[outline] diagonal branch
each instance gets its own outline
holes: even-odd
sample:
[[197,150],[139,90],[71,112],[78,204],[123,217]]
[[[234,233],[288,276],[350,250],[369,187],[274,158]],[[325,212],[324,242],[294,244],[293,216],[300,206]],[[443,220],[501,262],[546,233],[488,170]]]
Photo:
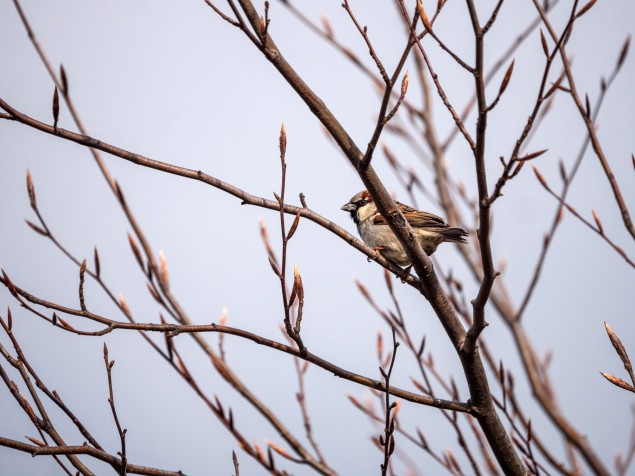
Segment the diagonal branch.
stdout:
[[[610,185],[614,195],[616,203],[620,211],[625,227],[632,237],[635,239],[635,227],[631,218],[629,211],[614,174],[597,136],[594,123],[587,110],[577,90],[574,76],[572,72],[570,61],[567,55],[564,44],[558,42],[558,48],[568,82],[569,92],[576,106],[588,132],[592,147],[600,163]],[[557,41],[555,31],[550,21],[547,17],[542,6],[538,0],[532,0],[552,38]],[[577,1],[575,1],[571,17],[571,22],[579,17],[576,13]]]
[[[379,381],[368,378],[343,369],[318,356],[307,351],[303,352],[294,347],[271,340],[241,329],[216,324],[196,325],[184,325],[164,323],[160,324],[152,323],[133,323],[116,321],[100,315],[63,306],[37,297],[15,285],[5,276],[0,278],[0,282],[17,293],[19,302],[23,303],[22,298],[36,305],[71,315],[85,318],[104,325],[106,329],[99,331],[82,331],[69,326],[52,323],[59,329],[76,334],[91,336],[100,336],[111,332],[117,329],[124,330],[133,330],[145,332],[160,332],[165,333],[171,338],[185,334],[222,333],[237,336],[248,340],[260,345],[280,351],[314,364],[341,378],[384,392],[386,391],[385,385]],[[469,413],[474,410],[471,406],[463,403],[423,396],[390,385],[390,393],[399,398],[423,405]]]

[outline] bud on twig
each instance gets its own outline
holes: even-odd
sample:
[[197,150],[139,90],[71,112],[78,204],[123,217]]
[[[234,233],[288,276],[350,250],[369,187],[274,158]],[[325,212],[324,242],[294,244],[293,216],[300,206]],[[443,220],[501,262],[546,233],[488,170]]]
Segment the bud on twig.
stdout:
[[446,455],[447,459],[450,464],[458,473],[462,473],[462,471],[456,459],[451,451],[452,450],[446,449]]
[[[604,234],[602,225],[598,215],[595,210],[592,210],[593,217],[598,228],[599,233],[602,235]],[[609,332],[609,329],[611,328],[607,328],[607,332]]]
[[418,429],[416,429],[420,444],[420,446],[424,449],[428,449],[428,444],[426,439],[420,429],[416,428]]
[[159,250],[160,270],[160,277],[163,285],[166,289],[169,288],[169,276],[166,259],[163,250]]
[[545,149],[529,154],[528,154],[522,157],[520,157],[516,160],[522,161],[526,161],[534,159],[547,152],[550,149]]
[[598,0],[591,0],[575,15],[575,19],[579,18],[580,17],[589,11],[594,5],[597,1]]
[[605,321],[605,328],[610,340],[618,355],[624,364],[625,368],[630,372],[632,368],[630,360],[626,351],[621,341],[609,325]]
[[228,308],[225,306],[223,306],[219,320],[219,324],[222,326],[226,326],[228,318]]
[[518,175],[518,174],[522,169],[524,167],[525,161],[518,161],[518,163],[516,167],[513,171],[510,176],[510,178],[513,178]]
[[346,394],[346,396],[353,405],[360,410],[364,412],[366,412],[366,408],[364,406],[357,398],[350,394]]
[[334,38],[334,36],[332,28],[330,22],[327,17],[322,14],[321,16],[320,14],[320,20],[321,20],[325,35],[330,39]]
[[85,258],[80,266],[79,277],[79,293],[80,307],[82,311],[86,311],[87,309],[85,304],[84,291],[85,274],[86,268],[87,263]]
[[34,231],[39,234],[43,236],[49,236],[49,235],[45,230],[38,226],[28,220],[25,220],[26,224]]
[[232,450],[232,460],[234,465],[235,473],[236,476],[239,476],[239,465],[237,457],[235,451]]
[[135,240],[134,240],[133,236],[129,233],[127,234],[129,243],[134,255],[137,262],[141,268],[142,270],[144,267],[143,260],[140,252]]
[[126,207],[127,206],[123,192],[118,182],[116,180],[115,183],[115,191],[118,199],[122,207]]
[[564,217],[564,212],[565,208],[560,206],[557,218],[557,223],[560,223]]
[[623,380],[610,374],[602,372],[600,372],[602,376],[610,382],[617,386],[629,391],[634,392],[635,392],[635,388]]
[[299,334],[303,315],[304,297],[304,291],[303,286],[302,279],[297,266],[294,266],[294,280],[293,289],[297,297],[298,301],[298,305],[295,329],[296,334]]
[[283,159],[285,157],[286,153],[287,140],[286,135],[286,131],[284,123],[282,123],[280,135],[279,140],[279,145],[281,156]]
[[58,319],[61,325],[65,328],[69,330],[75,330],[74,328],[63,319],[61,317],[57,316]]
[[384,269],[384,276],[387,287],[390,293],[391,293],[392,295],[393,291],[392,274],[386,269]]
[[261,37],[265,37],[266,30],[266,26],[265,21],[262,17],[260,20],[260,31]]
[[561,160],[559,162],[559,170],[561,177],[562,181],[566,184],[568,181],[568,180],[564,163],[561,158]]
[[288,459],[289,459],[293,458],[286,451],[279,446],[272,442],[272,441],[265,439],[265,444],[267,444],[269,448],[270,448],[282,456]]
[[149,292],[155,301],[160,304],[162,303],[162,300],[160,296],[154,288],[150,282],[147,282],[147,288]]
[[32,438],[28,436],[26,436],[27,439],[36,445],[42,447],[46,446],[44,443],[34,438]]
[[542,175],[536,166],[532,166],[535,174],[538,179],[543,186],[543,187],[548,188],[548,187],[547,183]]
[[122,310],[126,316],[131,317],[131,313],[126,301],[122,293],[119,293],[119,302]]
[[69,89],[67,77],[64,66],[61,63],[60,68],[60,75],[62,86],[62,92],[66,95],[68,95]]
[[55,131],[56,132],[57,132],[57,128],[59,117],[59,96],[57,87],[55,87],[54,92],[52,108],[53,115],[54,121],[53,127]]
[[98,280],[100,276],[100,263],[98,251],[96,247],[94,249],[94,256],[95,270],[95,274],[97,278]]
[[543,47],[543,51],[546,57],[549,58],[550,56],[546,39],[542,29],[540,30],[542,49]]
[[7,287],[14,298],[19,299],[19,297],[17,291],[15,287],[4,270],[2,270],[3,278],[4,278],[5,286]]
[[268,259],[271,267],[274,272],[277,276],[281,276],[281,272],[277,264],[272,258],[273,257],[269,256]]
[[417,8],[421,19],[423,24],[427,31],[432,32],[432,27],[425,11],[422,3],[421,0],[417,0]]
[[417,357],[419,357],[420,358],[422,356],[425,349],[426,343],[426,336],[424,335],[422,339],[421,343],[418,350],[417,351]]
[[625,61],[629,51],[630,46],[631,36],[629,35],[626,39],[619,56],[617,61],[616,70],[619,70],[622,66]]
[[367,289],[359,280],[355,280],[355,284],[356,284],[359,290],[362,294],[368,301],[372,302],[372,298],[371,298],[370,294]]
[[502,82],[500,86],[498,96],[502,95],[506,89],[508,85],[512,75],[515,63],[515,58],[511,63],[506,72]]
[[295,233],[298,227],[300,219],[300,211],[298,211],[286,238],[287,241],[290,240]]
[[36,210],[37,206],[36,201],[36,197],[31,175],[29,169],[27,169],[27,189],[29,197],[30,203],[32,209]]
[[409,82],[409,78],[408,71],[407,71],[403,78],[401,88],[401,96],[404,97],[407,91]]

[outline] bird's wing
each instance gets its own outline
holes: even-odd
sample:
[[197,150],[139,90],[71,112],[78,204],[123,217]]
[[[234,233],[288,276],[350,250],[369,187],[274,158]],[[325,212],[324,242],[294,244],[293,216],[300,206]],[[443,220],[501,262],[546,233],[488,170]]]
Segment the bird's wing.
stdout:
[[[401,210],[404,216],[409,223],[413,227],[427,228],[432,227],[448,227],[446,221],[442,218],[433,214],[417,210],[401,203],[397,202],[397,204]],[[373,223],[378,225],[383,224],[387,224],[386,219],[378,212],[373,218]]]

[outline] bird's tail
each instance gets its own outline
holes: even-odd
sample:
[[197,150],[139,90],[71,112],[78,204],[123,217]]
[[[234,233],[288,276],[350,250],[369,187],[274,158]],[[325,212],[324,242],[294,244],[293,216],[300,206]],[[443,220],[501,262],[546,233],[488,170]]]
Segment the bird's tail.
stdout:
[[466,231],[460,228],[446,228],[446,229],[439,230],[444,237],[444,241],[448,242],[463,243],[467,243],[465,237],[470,235]]

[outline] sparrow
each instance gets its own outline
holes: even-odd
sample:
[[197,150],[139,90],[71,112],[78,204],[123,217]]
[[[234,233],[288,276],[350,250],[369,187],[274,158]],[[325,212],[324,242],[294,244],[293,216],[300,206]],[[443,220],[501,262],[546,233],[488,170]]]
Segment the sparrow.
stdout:
[[[400,266],[405,267],[411,264],[400,242],[389,227],[385,218],[378,210],[369,192],[364,190],[351,198],[348,203],[342,206],[341,210],[349,212],[363,241],[382,255]],[[422,248],[428,256],[432,255],[441,242],[466,243],[467,232],[463,229],[450,227],[444,219],[433,214],[418,210],[403,204],[396,202],[400,210],[411,226]]]

